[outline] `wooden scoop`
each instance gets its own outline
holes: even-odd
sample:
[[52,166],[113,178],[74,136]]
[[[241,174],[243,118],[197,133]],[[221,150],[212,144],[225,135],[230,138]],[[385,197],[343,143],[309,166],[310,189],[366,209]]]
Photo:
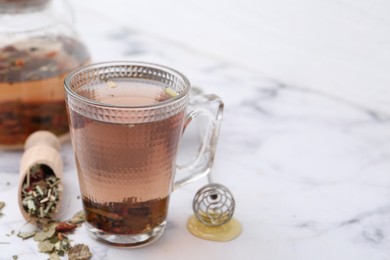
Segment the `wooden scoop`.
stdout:
[[[47,131],[37,131],[30,135],[26,141],[24,146],[25,150],[20,162],[19,180],[18,189],[18,201],[20,210],[24,218],[28,222],[35,223],[41,216],[35,216],[27,211],[23,205],[23,199],[22,195],[24,182],[31,177],[30,175],[33,167],[36,167],[42,164],[46,170],[47,168],[53,175],[59,179],[58,188],[56,191],[55,202],[53,202],[55,209],[48,211],[50,213],[46,214],[45,219],[52,218],[58,213],[61,203],[63,186],[62,188],[63,168],[63,162],[60,153],[60,141],[55,135]],[[42,190],[34,190],[34,195],[43,193]],[[54,198],[50,196],[51,190],[48,195],[48,201]],[[40,209],[42,213],[47,207],[40,206],[44,209]]]

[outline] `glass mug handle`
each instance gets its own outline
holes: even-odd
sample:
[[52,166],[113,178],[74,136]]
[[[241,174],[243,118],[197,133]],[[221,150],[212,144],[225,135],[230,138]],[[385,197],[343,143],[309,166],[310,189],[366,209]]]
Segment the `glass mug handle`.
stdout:
[[199,148],[194,158],[186,164],[181,165],[177,165],[177,175],[187,175],[174,183],[174,190],[207,175],[211,181],[210,173],[213,165],[219,133],[222,117],[224,105],[221,99],[217,95],[213,94],[202,95],[198,94],[194,96],[190,96],[189,106],[190,112],[188,113],[184,123],[184,132],[187,127],[195,118],[204,117],[207,121],[206,130]]

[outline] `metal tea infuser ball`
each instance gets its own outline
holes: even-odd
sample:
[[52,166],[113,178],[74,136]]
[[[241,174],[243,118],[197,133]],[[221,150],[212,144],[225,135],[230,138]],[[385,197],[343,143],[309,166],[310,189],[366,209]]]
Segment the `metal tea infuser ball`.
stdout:
[[194,235],[200,238],[213,241],[226,242],[238,237],[242,231],[242,226],[239,221],[232,217],[235,209],[235,201],[230,190],[221,184],[213,183],[209,174],[209,183],[200,189],[196,194],[193,200],[193,208],[194,214],[188,219],[187,226],[188,230]]
[[208,177],[209,183],[200,189],[195,195],[193,202],[193,208],[194,214],[199,221],[208,226],[219,226],[227,223],[231,220],[234,213],[235,207],[235,201],[232,194],[228,188],[223,185],[212,182],[211,176],[209,173]]

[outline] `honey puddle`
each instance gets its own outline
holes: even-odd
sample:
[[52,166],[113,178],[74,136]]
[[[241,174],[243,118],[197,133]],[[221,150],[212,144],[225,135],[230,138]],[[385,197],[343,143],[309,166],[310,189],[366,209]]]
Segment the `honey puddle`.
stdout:
[[242,226],[239,221],[233,218],[227,223],[220,226],[207,226],[199,221],[193,214],[189,219],[187,223],[187,227],[190,232],[194,235],[198,237],[203,239],[215,241],[226,242],[234,239],[239,236],[242,231]]

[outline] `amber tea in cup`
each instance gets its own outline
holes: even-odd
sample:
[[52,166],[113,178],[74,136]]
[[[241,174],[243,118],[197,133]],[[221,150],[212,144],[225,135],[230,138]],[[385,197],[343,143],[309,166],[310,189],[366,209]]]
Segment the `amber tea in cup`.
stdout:
[[[66,98],[72,142],[74,149],[84,210],[86,214],[87,230],[92,237],[112,245],[132,247],[145,245],[157,239],[163,233],[166,223],[168,209],[169,197],[173,189],[208,174],[212,166],[222,109],[222,103],[216,95],[200,96],[189,99],[190,83],[183,75],[172,69],[155,64],[130,62],[96,64],[81,68],[70,74],[65,81]],[[183,166],[177,166],[176,157],[183,130],[190,121],[200,115],[209,119],[206,133],[198,153],[194,160]],[[218,108],[214,114],[206,108],[212,103],[217,104]],[[174,183],[175,174],[186,174],[186,177]]]

